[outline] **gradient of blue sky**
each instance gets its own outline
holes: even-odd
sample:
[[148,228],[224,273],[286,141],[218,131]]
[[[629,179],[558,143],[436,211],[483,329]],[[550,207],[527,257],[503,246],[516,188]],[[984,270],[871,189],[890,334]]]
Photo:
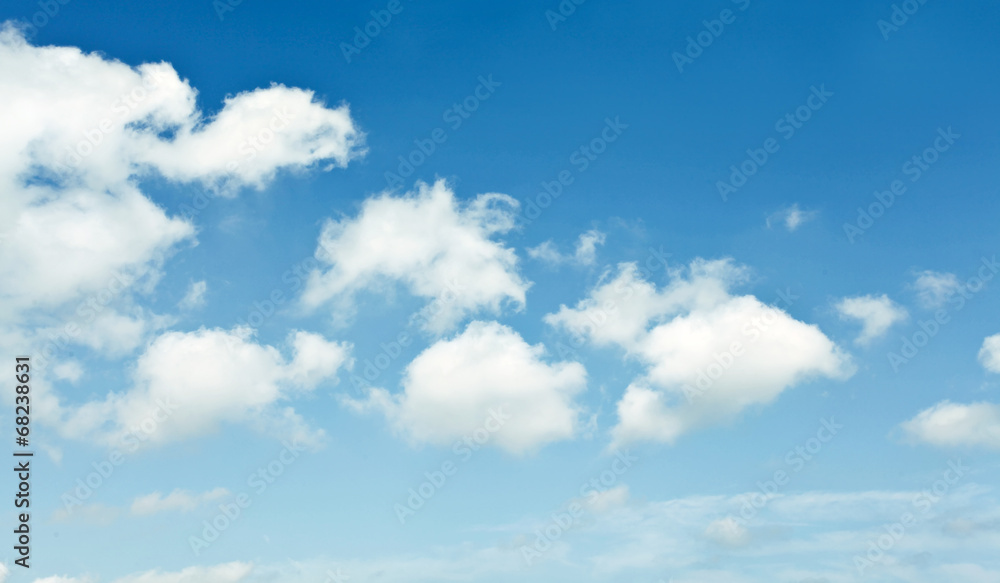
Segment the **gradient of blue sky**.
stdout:
[[[297,298],[282,274],[313,255],[325,219],[356,218],[364,201],[386,189],[386,175],[438,127],[448,136],[395,194],[444,178],[462,202],[495,191],[527,204],[564,170],[574,181],[536,221],[498,237],[518,252],[518,271],[531,285],[524,308],[471,314],[442,337],[453,338],[471,319],[496,320],[549,350],[547,361],[577,360],[587,368],[586,389],[577,396],[587,416],[574,438],[550,443],[523,457],[489,447],[477,453],[403,526],[392,509],[432,471],[456,457],[450,447],[407,443],[379,414],[358,415],[340,397],[352,393],[349,373],[287,403],[328,436],[322,448],[302,454],[209,549],[194,557],[188,541],[218,512],[215,503],[149,516],[130,515],[132,500],[154,492],[251,492],[246,476],[279,456],[281,441],[239,423],[131,456],[89,500],[100,516],[60,516],[61,498],[109,449],[36,420],[36,438],[62,454],[36,458],[34,565],[30,577],[11,566],[10,581],[56,576],[108,582],[139,573],[252,561],[246,576],[192,574],[171,581],[328,581],[325,571],[340,568],[353,581],[739,581],[838,582],[856,578],[854,556],[909,507],[913,492],[927,488],[958,458],[972,470],[862,581],[999,581],[1000,506],[997,499],[999,437],[949,447],[907,442],[899,425],[938,403],[998,402],[998,377],[976,360],[985,338],[1000,332],[995,282],[976,294],[911,362],[894,371],[886,356],[935,312],[920,303],[915,281],[926,270],[967,279],[1000,250],[996,173],[1000,119],[996,106],[1000,12],[992,2],[927,2],[886,40],[876,23],[891,16],[892,2],[797,3],[756,1],[667,3],[586,1],[553,30],[545,16],[558,2],[455,3],[401,0],[402,11],[348,63],[340,48],[387,3],[243,2],[221,19],[210,0],[167,3],[69,2],[28,40],[33,45],[72,46],[132,65],[166,61],[197,91],[197,106],[210,117],[228,96],[277,83],[312,90],[330,108],[346,103],[368,150],[342,168],[282,172],[264,188],[216,199],[193,219],[198,245],[183,245],[163,263],[161,280],[133,301],[154,313],[176,316],[170,330],[232,329],[275,289]],[[797,383],[768,404],[749,407],[732,420],[686,432],[674,443],[636,443],[627,449],[640,460],[616,483],[629,493],[565,536],[540,565],[524,565],[520,547],[615,457],[607,452],[621,394],[644,368],[621,347],[584,346],[567,358],[554,350],[570,336],[542,318],[584,298],[618,262],[646,261],[651,249],[666,251],[671,268],[727,257],[751,270],[733,294],[750,294],[819,329],[851,357],[857,371],[849,378]],[[358,292],[356,314],[336,323],[326,308],[306,314],[288,304],[257,328],[256,342],[280,347],[294,328],[352,344],[356,373],[402,330],[416,338],[375,384],[396,393],[404,367],[439,338],[406,322],[426,301],[394,286]],[[747,527],[724,544],[709,526],[739,509],[730,499],[753,492],[831,417],[844,427]],[[136,360],[159,331],[125,354],[110,356],[79,346],[68,352],[86,371],[78,381],[53,383],[65,403],[77,405],[127,390]],[[837,312],[842,298],[885,294],[909,315],[870,342],[855,343],[861,325]],[[606,234],[592,265],[552,264],[530,258],[528,251],[550,240],[564,254],[592,228]],[[151,177],[140,181],[145,196],[176,218],[204,187]],[[723,202],[715,184],[771,137],[781,146],[747,184]],[[908,191],[856,241],[850,242],[843,227],[898,178]],[[736,20],[681,73],[672,56],[726,8]],[[902,172],[903,163],[933,144],[942,127],[961,136],[917,182]],[[629,126],[584,172],[570,160],[576,150],[601,134],[609,117]],[[790,140],[774,129],[776,121],[806,103],[814,86],[833,93]],[[444,114],[490,76],[500,85],[458,129],[449,126]],[[35,2],[6,3],[0,18],[27,21],[39,8]],[[206,281],[204,307],[177,308],[193,282]],[[791,230],[783,221],[792,207],[809,219]],[[799,296],[789,307],[779,304],[778,289]],[[659,268],[649,279],[661,287],[669,281]]]

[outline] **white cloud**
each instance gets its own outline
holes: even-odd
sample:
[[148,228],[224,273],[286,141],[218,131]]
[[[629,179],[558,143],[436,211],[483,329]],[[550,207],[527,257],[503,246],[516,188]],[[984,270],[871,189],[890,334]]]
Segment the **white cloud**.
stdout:
[[185,490],[177,489],[165,496],[158,492],[138,497],[133,501],[130,507],[130,514],[144,516],[171,511],[189,512],[206,503],[218,500],[229,495],[229,491],[224,488],[218,488],[202,493],[193,493]]
[[741,524],[732,516],[716,520],[710,523],[705,530],[705,535],[711,540],[721,545],[729,547],[741,547],[747,545],[750,539],[746,527]]
[[[48,338],[34,335],[38,327],[74,320],[83,332],[68,340],[115,353],[133,349],[158,326],[142,321],[150,317],[146,311],[115,316],[119,304],[128,305],[134,283],[156,283],[162,263],[183,244],[194,244],[195,228],[188,220],[169,216],[136,187],[143,178],[159,175],[176,182],[194,182],[231,196],[239,186],[261,187],[281,169],[300,170],[318,164],[342,166],[359,154],[362,137],[353,124],[347,107],[327,108],[309,91],[277,85],[228,97],[218,113],[210,117],[196,109],[197,92],[167,63],[148,63],[135,67],[72,47],[32,46],[14,26],[2,25],[0,37],[0,124],[5,130],[0,151],[0,281],[0,333],[11,332],[22,350]],[[98,311],[104,318],[94,330],[89,325]]]
[[55,465],[60,466],[63,458],[63,453],[61,449],[57,447],[42,443],[38,446],[48,455]]
[[[932,583],[955,581],[955,567],[975,556],[984,564],[976,573],[982,576],[956,580],[991,581],[989,567],[997,567],[988,550],[996,545],[996,533],[984,532],[971,539],[956,539],[942,534],[938,526],[944,516],[994,514],[998,510],[989,489],[963,483],[954,486],[928,510],[914,502],[924,496],[916,491],[809,492],[780,494],[755,511],[751,522],[745,522],[736,515],[749,504],[747,497],[759,492],[733,496],[693,496],[638,505],[613,515],[590,529],[612,535],[619,543],[606,542],[596,554],[588,554],[592,567],[603,566],[611,573],[651,567],[660,572],[667,570],[677,576],[676,581],[825,581],[842,583],[858,579],[853,556],[865,557],[870,544],[886,533],[884,526],[898,523],[901,515],[909,512],[919,523],[895,541],[892,548],[863,573],[867,578]],[[752,561],[735,558],[739,576],[734,579],[726,570],[707,577],[717,566],[718,548],[691,536],[691,531],[704,524],[705,541],[735,548],[753,544]],[[936,566],[920,573],[898,560],[928,551],[934,553]],[[847,557],[826,566],[818,557]],[[581,548],[567,562],[590,550]],[[943,463],[939,473],[949,468]]]
[[583,265],[591,265],[595,263],[596,259],[596,246],[603,245],[606,239],[606,235],[602,232],[595,230],[591,230],[580,235],[574,253],[574,259],[579,263]]
[[32,308],[51,309],[85,296],[102,297],[118,295],[125,287],[121,280],[132,281],[136,273],[155,269],[180,242],[193,237],[193,226],[179,219],[168,218],[162,210],[130,186],[122,186],[113,193],[71,189],[60,190],[42,186],[19,188],[0,175],[0,192],[18,189],[18,194],[0,194],[10,214],[0,218],[0,234],[6,242],[0,250],[0,295],[7,305],[4,315],[12,320],[16,313]]
[[986,402],[973,403],[967,405],[955,403],[945,400],[919,413],[913,418],[903,423],[901,427],[906,437],[913,441],[941,447],[975,446],[1000,449],[1000,405]]
[[797,321],[782,310],[763,304],[753,296],[731,296],[729,288],[747,279],[747,271],[728,260],[706,261],[701,259],[693,261],[687,270],[671,269],[669,285],[660,290],[639,276],[636,264],[621,264],[616,275],[606,274],[591,293],[574,308],[562,306],[558,312],[545,317],[547,323],[563,328],[598,345],[617,345],[646,367],[646,373],[628,386],[618,405],[619,422],[613,431],[615,443],[649,440],[671,443],[680,435],[696,428],[732,419],[749,406],[768,404],[785,390],[814,377],[842,379],[854,372],[849,357],[816,327]]
[[236,583],[247,580],[254,569],[251,563],[234,562],[230,563],[206,567],[199,566],[186,568],[177,572],[165,572],[156,570],[127,576],[114,580],[113,583]]
[[962,285],[955,274],[926,270],[918,273],[913,286],[922,307],[929,309],[942,307],[954,293],[961,289]]
[[784,224],[785,228],[790,232],[794,232],[803,224],[814,219],[818,216],[818,211],[802,211],[797,203],[789,207],[780,210],[774,213],[767,218],[766,223],[767,227],[771,228],[773,224]]
[[190,310],[204,305],[205,301],[205,294],[207,290],[207,282],[203,280],[191,283],[184,297],[179,303],[179,307],[183,309]]
[[[864,575],[875,580],[896,580],[917,583],[945,583],[955,580],[985,582],[993,581],[1000,565],[993,558],[997,535],[994,519],[1000,515],[992,488],[970,483],[968,473],[956,477],[948,463],[932,464],[926,485],[910,491],[780,492],[757,503],[750,502],[763,496],[758,490],[732,495],[692,495],[664,500],[638,500],[586,518],[586,537],[560,537],[544,556],[559,575],[540,573],[536,580],[593,579],[597,581],[656,580],[668,572],[675,583],[746,581],[750,583],[781,581],[804,583],[847,583],[858,578],[853,556],[865,556],[867,549],[908,511],[916,518],[918,526],[908,529]],[[494,529],[511,533],[514,548],[535,543],[537,523],[526,519]],[[945,518],[951,520],[962,516],[979,522],[978,528],[960,538],[949,535],[939,528]],[[936,568],[923,570],[924,576],[914,576],[914,568],[897,561],[924,552],[934,552]],[[948,470],[948,493],[925,508],[925,493]],[[963,579],[957,566],[977,559],[982,567],[968,570],[978,576]],[[821,558],[833,556],[842,558],[826,564]]]
[[571,258],[561,254],[553,241],[547,240],[535,247],[526,249],[528,256],[534,259],[553,264],[558,264],[566,261]]
[[[109,308],[95,314],[92,319],[86,324],[85,333],[81,333],[75,340],[80,344],[109,355],[122,355],[130,352],[142,344],[144,339],[151,333],[173,324],[174,318],[156,315],[142,309],[121,307],[117,309]],[[129,311],[124,315],[122,311]]]
[[981,349],[978,354],[979,361],[983,367],[992,372],[1000,373],[1000,334],[996,334],[985,338]]
[[599,346],[618,345],[628,349],[633,349],[647,333],[650,322],[689,309],[707,309],[729,298],[728,287],[747,279],[746,270],[727,261],[708,261],[698,260],[692,263],[688,277],[682,277],[682,271],[674,270],[671,274],[671,281],[665,289],[658,291],[655,285],[643,279],[636,263],[619,263],[617,273],[606,271],[592,291],[572,309],[562,305],[557,313],[545,316],[545,321],[550,325],[563,327],[577,336],[585,337]]
[[892,301],[886,294],[879,296],[868,295],[841,299],[834,307],[840,315],[841,319],[851,319],[861,322],[862,329],[855,342],[864,346],[869,344],[886,333],[892,325],[904,321],[909,317],[905,309]]
[[197,92],[167,63],[147,63],[134,68],[94,53],[86,54],[74,47],[32,46],[10,26],[0,34],[0,58],[5,72],[0,100],[6,115],[5,163],[0,164],[0,175],[17,176],[16,170],[35,168],[55,172],[52,177],[88,186],[119,185],[136,175],[156,172],[171,180],[215,185],[223,183],[260,187],[280,169],[297,169],[320,163],[343,166],[358,154],[361,138],[345,105],[332,110],[316,100],[311,91],[277,85],[227,97],[220,111],[209,118],[196,108]]
[[[473,321],[462,333],[451,339],[440,340],[422,352],[407,366],[402,384],[404,392],[393,395],[383,389],[372,389],[367,402],[346,401],[359,410],[374,409],[384,414],[396,430],[415,443],[450,445],[485,428],[490,432],[488,443],[511,453],[519,454],[533,451],[547,443],[573,438],[580,426],[581,408],[574,403],[574,397],[586,388],[586,371],[581,364],[573,362],[546,363],[543,358],[546,349],[541,345],[530,346],[514,330],[494,322]],[[489,420],[494,410],[503,414],[496,417],[502,424]]]
[[83,376],[84,370],[78,361],[70,360],[53,367],[53,373],[56,379],[67,380],[74,384],[76,382]]
[[[916,518],[917,526],[909,528],[863,573],[865,579],[922,583],[995,583],[1000,575],[1000,565],[996,558],[998,508],[994,488],[970,483],[966,473],[930,506],[916,505],[950,466],[941,461],[924,467],[931,470],[926,483],[905,491],[779,492],[758,508],[748,501],[758,490],[731,495],[693,495],[661,500],[634,500],[627,504],[613,504],[599,512],[586,512],[584,519],[563,530],[528,570],[521,549],[546,540],[539,536],[565,510],[539,511],[509,523],[472,529],[458,545],[429,544],[427,551],[369,557],[321,557],[252,566],[245,580],[284,583],[343,581],[350,583],[413,583],[431,581],[491,581],[512,580],[535,582],[578,580],[609,582],[671,580],[675,583],[846,583],[859,580],[853,557],[865,557],[868,549],[908,512]],[[908,560],[931,552],[935,557],[929,564],[921,565]],[[745,524],[737,514],[749,507],[755,512],[751,522]],[[111,582],[147,583],[142,574]],[[960,519],[966,523],[955,535],[946,526]],[[154,583],[172,583],[172,579],[149,579]],[[189,579],[183,583],[202,583],[202,579]],[[221,583],[234,581],[219,575]]]
[[572,263],[586,266],[593,265],[596,261],[596,247],[604,244],[606,236],[603,232],[593,229],[580,235],[577,241],[574,253],[570,255],[562,255],[550,239],[535,247],[526,249],[529,257],[548,263],[556,265],[563,263]]
[[630,496],[630,490],[626,484],[620,484],[602,491],[592,490],[587,498],[579,499],[578,502],[589,511],[595,513],[602,513],[611,510],[623,507],[628,501]]
[[302,297],[303,306],[313,309],[332,300],[342,309],[351,305],[353,296],[362,290],[379,288],[387,284],[402,283],[413,295],[433,301],[423,313],[425,329],[440,333],[453,329],[465,316],[484,309],[497,313],[505,302],[522,307],[529,284],[518,274],[516,253],[491,237],[511,231],[518,202],[504,194],[483,194],[465,204],[460,204],[443,180],[431,186],[419,183],[416,191],[400,197],[384,194],[365,201],[357,217],[326,221],[315,257],[330,267],[311,272]]
[[203,329],[193,332],[168,332],[158,337],[138,359],[134,373],[134,387],[126,393],[111,393],[104,399],[65,409],[60,429],[69,437],[92,438],[110,445],[125,446],[138,435],[151,444],[159,444],[202,435],[215,430],[223,423],[241,423],[270,434],[315,445],[323,436],[322,430],[313,430],[289,407],[282,407],[281,402],[313,389],[321,382],[334,379],[340,368],[351,363],[348,345],[331,342],[316,334],[298,331],[288,335],[293,359],[287,361],[276,348],[252,342],[250,329],[238,328],[231,330]]
[[[313,91],[273,84],[268,88],[244,92],[227,98],[221,111],[211,120],[201,119],[195,111],[186,112],[186,116],[161,120],[161,125],[142,133],[137,140],[139,162],[149,164],[167,178],[179,181],[199,181],[207,185],[264,187],[279,169],[302,170],[316,163],[325,164],[324,168],[345,167],[351,159],[360,155],[362,136],[355,127],[346,104],[331,110],[316,100]],[[162,140],[154,132],[175,126],[179,125],[173,140]]]

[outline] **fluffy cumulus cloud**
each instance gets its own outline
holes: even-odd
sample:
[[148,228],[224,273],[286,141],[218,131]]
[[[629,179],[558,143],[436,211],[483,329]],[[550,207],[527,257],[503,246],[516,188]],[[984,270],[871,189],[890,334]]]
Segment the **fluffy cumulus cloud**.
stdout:
[[695,428],[731,419],[750,406],[767,404],[791,387],[816,376],[843,380],[854,371],[848,356],[815,326],[798,321],[780,309],[766,305],[753,296],[731,295],[730,288],[746,279],[747,270],[727,260],[706,261],[698,259],[686,269],[672,269],[670,283],[661,289],[642,278],[635,263],[620,264],[616,273],[609,272],[577,307],[562,306],[558,312],[545,317],[547,322],[601,346],[617,346],[646,367],[645,374],[631,382],[618,404],[619,421],[613,432],[616,444],[642,440],[672,442],[680,435]]
[[983,367],[989,371],[996,373],[1000,373],[1000,333],[987,337],[984,341],[978,355],[979,360]]
[[9,180],[26,179],[25,173],[39,175],[58,183],[96,187],[121,184],[145,173],[156,172],[171,180],[217,185],[229,181],[234,186],[261,186],[279,169],[303,168],[313,164],[344,165],[359,152],[361,137],[345,105],[332,109],[317,101],[311,91],[277,85],[230,96],[214,116],[206,116],[196,108],[196,91],[167,63],[151,63],[134,67],[71,47],[32,47],[14,28],[6,27],[0,36],[0,60],[6,73],[0,83],[0,93],[8,134],[0,174]]
[[132,450],[140,443],[157,444],[199,436],[215,430],[224,423],[241,423],[278,437],[315,445],[322,439],[323,432],[312,428],[285,401],[312,390],[322,382],[333,380],[340,369],[351,364],[348,345],[332,342],[316,334],[300,331],[290,334],[288,342],[293,357],[287,360],[276,347],[255,343],[249,329],[237,328],[232,330],[202,329],[192,332],[168,332],[158,337],[138,359],[134,372],[134,386],[125,393],[110,393],[106,399],[62,408],[60,429],[66,436],[93,439],[107,444]]
[[841,318],[861,322],[862,328],[855,342],[861,345],[868,345],[885,334],[894,324],[907,320],[908,314],[906,310],[891,300],[886,294],[879,296],[868,295],[848,298],[844,298],[834,305]]
[[505,303],[523,307],[529,284],[518,274],[516,252],[493,238],[513,229],[518,202],[506,195],[493,193],[480,195],[467,203],[459,202],[444,180],[431,185],[419,183],[416,191],[400,196],[385,194],[366,200],[357,216],[328,221],[322,230],[316,255],[326,266],[311,273],[302,297],[303,306],[311,310],[331,301],[340,309],[350,308],[354,295],[363,290],[378,289],[388,284],[401,283],[413,295],[431,300],[419,319],[425,329],[438,333],[453,329],[465,316],[484,309],[497,313]]
[[349,404],[358,410],[374,410],[383,413],[395,429],[413,442],[446,445],[468,438],[517,454],[529,452],[547,443],[572,438],[580,426],[581,408],[575,404],[574,397],[585,389],[587,378],[584,366],[574,362],[546,362],[543,345],[529,345],[516,331],[494,322],[473,321],[464,331],[453,338],[440,340],[422,352],[406,367],[402,393],[392,394],[383,389],[372,389],[366,401],[347,400]]
[[[193,244],[195,229],[189,220],[169,216],[136,186],[144,177],[161,176],[176,182],[195,183],[229,196],[242,186],[261,187],[281,169],[302,169],[315,165],[342,166],[360,153],[361,137],[345,106],[327,108],[309,91],[276,85],[230,96],[215,115],[205,115],[196,108],[196,91],[167,63],[148,63],[135,67],[72,47],[32,46],[16,28],[5,24],[0,33],[0,117],[6,135],[0,148],[0,273],[0,325],[15,329],[28,338],[37,321],[56,313],[80,319],[83,329],[72,340],[102,333],[88,328],[87,310],[107,312],[139,282],[154,283],[163,261],[183,244]],[[140,323],[145,334],[156,328]]]
[[[179,181],[197,181],[209,185],[262,187],[280,169],[301,169],[321,163],[327,169],[346,166],[350,159],[360,154],[361,137],[344,105],[331,109],[318,102],[311,91],[277,85],[242,93],[226,99],[223,108],[210,120],[204,120],[195,112],[188,112],[184,118],[164,119],[141,134],[137,142],[140,164],[150,165],[167,178]],[[156,130],[173,132],[172,140],[165,140],[155,134]]]
[[575,249],[572,254],[562,254],[550,239],[535,247],[527,249],[528,257],[555,265],[566,263],[586,266],[593,265],[596,261],[596,251],[597,247],[604,244],[606,236],[603,232],[593,229],[580,235],[576,243]]
[[984,402],[965,404],[954,403],[945,400],[919,413],[913,418],[900,425],[905,436],[912,441],[939,447],[956,447],[967,446],[1000,449],[1000,405]]

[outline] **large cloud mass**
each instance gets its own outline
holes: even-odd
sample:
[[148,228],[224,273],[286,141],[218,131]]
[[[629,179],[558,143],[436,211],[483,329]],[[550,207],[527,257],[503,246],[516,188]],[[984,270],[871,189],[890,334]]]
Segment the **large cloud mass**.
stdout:
[[123,393],[110,393],[105,400],[91,402],[64,410],[61,430],[69,437],[96,439],[110,446],[130,447],[136,440],[156,444],[199,436],[215,430],[223,423],[240,423],[279,437],[316,445],[322,437],[322,431],[312,430],[300,416],[282,402],[313,389],[322,382],[333,380],[340,369],[351,364],[348,345],[331,342],[316,334],[299,331],[291,334],[288,341],[294,358],[287,360],[276,348],[253,342],[251,329],[237,328],[232,330],[204,329],[189,333],[169,332],[158,337],[137,360],[133,389]]
[[695,260],[687,270],[672,270],[670,283],[661,289],[642,278],[635,263],[620,264],[616,274],[608,273],[592,292],[572,309],[563,305],[557,313],[546,316],[546,321],[599,345],[617,345],[646,367],[646,373],[629,385],[618,405],[619,422],[613,431],[616,443],[644,440],[670,442],[693,428],[729,419],[750,406],[768,404],[789,387],[814,377],[845,378],[854,372],[848,356],[815,326],[799,322],[780,309],[766,305],[753,296],[732,296],[728,288],[746,279],[747,271],[728,260],[707,261]]
[[398,197],[386,194],[366,200],[357,217],[328,221],[322,231],[316,256],[329,266],[311,273],[302,299],[304,306],[313,309],[334,299],[342,310],[357,292],[394,283],[402,283],[413,295],[431,300],[422,318],[424,328],[439,333],[452,329],[466,316],[482,309],[498,312],[505,303],[523,307],[529,284],[518,274],[516,253],[492,237],[512,230],[518,202],[506,195],[493,193],[480,195],[468,203],[460,203],[444,181],[432,185],[418,184],[417,191]]
[[[71,47],[31,46],[17,29],[6,24],[0,31],[0,123],[5,131],[0,153],[0,327],[18,327],[20,334],[31,337],[31,327],[56,315],[63,320],[79,316],[71,309],[91,295],[126,297],[122,290],[138,281],[155,281],[158,267],[183,241],[193,242],[195,230],[190,221],[169,216],[138,189],[141,178],[158,175],[177,182],[192,182],[229,196],[240,186],[262,187],[280,169],[302,169],[317,163],[342,166],[360,153],[361,137],[344,105],[330,110],[309,91],[278,85],[230,96],[214,116],[203,115],[196,106],[196,92],[168,63],[149,63],[134,67]],[[100,330],[87,330],[81,336],[100,335]],[[96,339],[88,344],[100,346],[104,340]]]
[[356,408],[377,410],[384,414],[396,430],[414,442],[449,445],[464,437],[473,437],[485,427],[491,444],[510,452],[519,454],[533,450],[549,442],[572,438],[578,429],[581,410],[574,402],[574,397],[586,387],[586,371],[581,364],[573,362],[547,363],[543,358],[545,350],[542,345],[529,345],[514,330],[494,322],[474,321],[455,338],[439,341],[422,352],[406,369],[402,393],[393,395],[382,389],[372,389],[367,402],[349,401]]

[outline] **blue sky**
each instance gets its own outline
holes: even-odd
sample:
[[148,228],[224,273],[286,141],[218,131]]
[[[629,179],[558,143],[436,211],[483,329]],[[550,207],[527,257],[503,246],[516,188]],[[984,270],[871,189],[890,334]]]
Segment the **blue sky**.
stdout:
[[1000,13],[991,2],[768,3],[749,0],[696,3],[518,2],[470,4],[401,0],[370,3],[88,3],[6,3],[0,15],[0,109],[8,136],[0,165],[0,346],[7,362],[26,353],[34,358],[31,569],[18,566],[12,544],[1,555],[0,580],[60,583],[479,581],[709,582],[998,581],[1000,406],[1000,300],[997,295],[996,78]]

